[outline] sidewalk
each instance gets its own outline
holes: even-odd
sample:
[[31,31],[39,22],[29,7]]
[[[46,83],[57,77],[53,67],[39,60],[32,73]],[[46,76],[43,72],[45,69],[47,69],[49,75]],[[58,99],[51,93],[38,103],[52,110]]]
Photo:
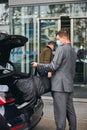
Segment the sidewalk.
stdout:
[[[53,119],[49,118],[45,118],[43,117],[39,123],[36,127],[37,128],[32,129],[35,130],[56,130],[55,125],[55,123]],[[78,121],[77,124],[77,130],[87,130],[87,121],[80,121],[82,122]],[[68,124],[66,127],[66,130],[70,130],[68,128]]]
[[[55,125],[54,117],[53,110],[53,103],[52,98],[44,97],[42,97],[44,102],[44,114],[41,120],[35,129],[32,130],[56,130]],[[87,100],[80,100],[74,99],[74,103],[77,119],[77,130],[87,130]],[[68,124],[67,122],[66,130],[68,130]]]

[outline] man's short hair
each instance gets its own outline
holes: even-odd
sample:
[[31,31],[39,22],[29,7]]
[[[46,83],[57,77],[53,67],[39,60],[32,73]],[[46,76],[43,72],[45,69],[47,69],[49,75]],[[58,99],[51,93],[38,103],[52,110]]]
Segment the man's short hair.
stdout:
[[63,28],[55,34],[57,35],[55,36],[59,35],[61,37],[65,36],[66,37],[70,38],[69,29]]

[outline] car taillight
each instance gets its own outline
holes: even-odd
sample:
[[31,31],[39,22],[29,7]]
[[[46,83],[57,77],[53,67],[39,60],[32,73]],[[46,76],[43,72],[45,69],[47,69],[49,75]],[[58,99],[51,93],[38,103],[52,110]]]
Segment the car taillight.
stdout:
[[0,105],[2,105],[14,102],[15,100],[16,99],[12,98],[6,100],[1,97],[0,98]]
[[24,128],[25,124],[23,122],[23,124],[16,126],[10,129],[13,130],[22,130]]

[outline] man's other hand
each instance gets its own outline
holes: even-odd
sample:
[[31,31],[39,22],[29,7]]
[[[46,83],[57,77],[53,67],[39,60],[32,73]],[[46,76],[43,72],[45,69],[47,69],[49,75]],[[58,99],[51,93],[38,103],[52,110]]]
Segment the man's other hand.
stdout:
[[34,68],[38,67],[37,66],[37,62],[33,62],[31,63]]

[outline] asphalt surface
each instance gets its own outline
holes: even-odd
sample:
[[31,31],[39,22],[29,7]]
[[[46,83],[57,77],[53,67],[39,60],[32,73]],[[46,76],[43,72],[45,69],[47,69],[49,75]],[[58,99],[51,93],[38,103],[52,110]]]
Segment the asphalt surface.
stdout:
[[[42,97],[44,102],[44,111],[43,109],[44,113],[43,116],[41,120],[38,124],[33,130],[56,130],[55,125],[54,117],[53,110],[53,102],[51,98],[49,99],[50,98],[46,98]],[[82,100],[80,98],[80,100],[78,99],[76,100],[74,100],[74,104],[77,118],[77,130],[87,130],[87,99],[85,100],[86,99]],[[66,120],[66,130],[70,130],[68,128],[68,123]]]

